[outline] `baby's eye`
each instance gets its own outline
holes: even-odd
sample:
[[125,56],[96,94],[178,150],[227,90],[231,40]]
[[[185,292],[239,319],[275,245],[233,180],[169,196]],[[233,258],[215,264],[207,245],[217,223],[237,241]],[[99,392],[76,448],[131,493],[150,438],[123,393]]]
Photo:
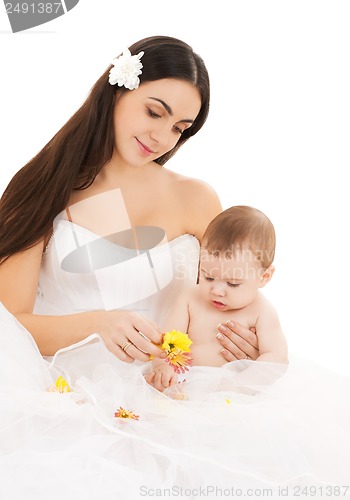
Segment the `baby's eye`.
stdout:
[[238,283],[233,283],[227,282],[227,285],[230,287],[237,287],[241,285]]
[[215,279],[211,277],[204,277],[205,280],[209,281],[213,281]]
[[149,116],[151,116],[153,118],[158,118],[162,117],[160,115],[149,108],[147,108],[147,109]]

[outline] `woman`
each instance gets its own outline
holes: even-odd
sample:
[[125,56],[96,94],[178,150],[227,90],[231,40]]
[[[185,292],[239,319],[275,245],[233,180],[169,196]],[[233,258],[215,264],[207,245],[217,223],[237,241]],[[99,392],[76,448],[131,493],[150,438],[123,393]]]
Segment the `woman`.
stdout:
[[[204,124],[209,108],[209,79],[203,62],[186,43],[167,37],[154,37],[139,41],[122,54],[96,83],[85,103],[49,143],[15,176],[2,197],[0,211],[0,299],[5,307],[0,308],[0,461],[1,491],[6,499],[82,498],[86,500],[133,499],[148,496],[197,498],[215,496],[265,496],[272,498],[318,494],[344,496],[346,484],[340,482],[349,470],[346,458],[350,444],[348,429],[349,404],[340,405],[338,394],[348,394],[348,381],[314,370],[287,368],[276,363],[252,363],[258,352],[255,335],[245,329],[231,331],[229,324],[218,327],[225,335],[226,360],[241,359],[220,367],[192,367],[185,385],[178,384],[159,394],[143,377],[150,355],[161,356],[162,351],[153,344],[159,344],[163,321],[183,287],[197,280],[199,244],[207,224],[222,209],[216,194],[207,184],[171,172],[162,165]],[[322,490],[322,481],[332,489]],[[266,385],[266,379],[278,382]]]
[[[222,209],[217,195],[207,184],[169,171],[163,166],[188,139],[199,131],[207,118],[209,107],[209,81],[206,68],[201,58],[184,42],[170,37],[150,37],[135,43],[128,52],[116,59],[96,83],[84,104],[43,149],[22,169],[16,174],[3,194],[0,206],[0,301],[31,333],[43,355],[50,356],[60,349],[84,340],[94,333],[98,333],[109,350],[120,359],[126,362],[149,360],[149,354],[160,357],[161,351],[154,345],[159,343],[166,296],[168,302],[188,280],[196,279],[198,244],[208,223]],[[96,291],[96,269],[89,268],[90,280],[86,277],[86,268],[78,276],[74,268],[63,272],[60,259],[52,262],[52,254],[57,254],[57,226],[60,230],[60,244],[65,246],[68,237],[61,233],[64,225],[65,234],[80,231],[86,247],[71,257],[80,260],[88,243],[86,239],[113,235],[119,240],[131,235],[131,240],[120,246],[136,252],[139,244],[136,228],[148,227],[147,243],[153,248],[168,242],[169,262],[174,270],[171,279],[163,275],[169,273],[169,266],[159,271],[162,283],[150,288],[140,302],[140,294],[132,292],[141,286],[133,281],[128,270],[122,277],[116,273],[113,294],[125,294],[126,281],[131,289],[128,300],[106,301],[96,299],[95,295],[112,295],[104,286]],[[248,357],[257,358],[257,343],[255,335],[237,325],[231,335],[242,339],[238,347],[231,343],[228,326],[222,341],[224,355],[227,360]],[[185,279],[180,279],[181,272],[175,272],[180,265],[181,256],[186,254]],[[78,304],[71,297],[81,298]],[[98,248],[100,254],[109,250]],[[153,285],[154,275],[148,281]]]

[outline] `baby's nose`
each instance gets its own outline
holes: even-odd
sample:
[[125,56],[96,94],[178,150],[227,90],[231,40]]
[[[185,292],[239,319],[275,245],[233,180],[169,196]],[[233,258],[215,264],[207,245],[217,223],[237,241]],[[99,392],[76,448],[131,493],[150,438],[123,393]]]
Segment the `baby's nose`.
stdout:
[[212,290],[213,295],[222,297],[223,295],[224,297],[225,293],[224,286],[220,284],[213,284],[211,292]]

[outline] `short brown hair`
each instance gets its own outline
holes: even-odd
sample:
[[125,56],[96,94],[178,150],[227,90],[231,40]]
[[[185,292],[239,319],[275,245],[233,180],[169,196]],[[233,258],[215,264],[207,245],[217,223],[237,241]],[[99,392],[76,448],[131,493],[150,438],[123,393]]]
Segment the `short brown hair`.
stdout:
[[225,210],[215,217],[211,222],[204,233],[202,246],[211,254],[220,254],[224,253],[227,257],[232,257],[236,251],[241,251],[245,249],[250,250],[264,269],[268,268],[273,262],[275,254],[276,237],[274,227],[271,221],[264,213],[257,209],[249,206],[234,206]]

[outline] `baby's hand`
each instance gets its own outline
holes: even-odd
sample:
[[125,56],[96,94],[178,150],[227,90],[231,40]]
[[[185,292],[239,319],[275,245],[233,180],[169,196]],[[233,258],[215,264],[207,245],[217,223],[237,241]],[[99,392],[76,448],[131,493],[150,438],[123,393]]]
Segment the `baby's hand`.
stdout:
[[153,370],[145,375],[145,380],[151,385],[159,391],[162,392],[167,388],[177,383],[178,376],[174,371],[174,369],[165,362],[162,362],[153,367]]

